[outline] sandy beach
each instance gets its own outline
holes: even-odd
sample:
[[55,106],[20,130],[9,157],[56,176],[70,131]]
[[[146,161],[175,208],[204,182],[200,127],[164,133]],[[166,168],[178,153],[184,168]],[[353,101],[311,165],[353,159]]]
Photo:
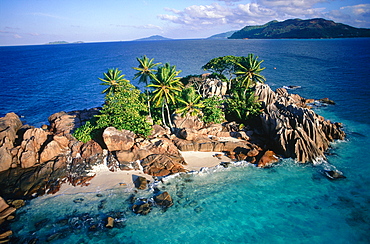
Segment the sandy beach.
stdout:
[[[135,188],[134,182],[137,177],[141,176],[147,178],[151,182],[153,182],[153,177],[145,173],[141,170],[137,170],[123,171],[119,170],[115,172],[111,172],[106,165],[102,164],[94,167],[90,174],[95,176],[90,182],[89,186],[73,186],[69,184],[63,184],[58,192],[52,195],[54,196],[58,195],[82,193],[91,193],[96,192],[98,193],[108,189],[121,188],[126,191],[130,191]],[[184,158],[187,164],[188,165],[183,166],[189,171],[198,171],[202,168],[206,167],[210,168],[218,165],[222,162],[228,162],[232,161],[221,152],[202,152],[188,151],[186,152],[181,152],[181,154]],[[223,155],[218,158],[213,156],[217,154]]]

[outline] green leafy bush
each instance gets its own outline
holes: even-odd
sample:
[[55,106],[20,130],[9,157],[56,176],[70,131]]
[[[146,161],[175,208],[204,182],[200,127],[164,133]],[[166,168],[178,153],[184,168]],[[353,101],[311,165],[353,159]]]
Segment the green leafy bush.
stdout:
[[223,101],[218,97],[211,97],[203,100],[203,103],[204,107],[202,110],[203,114],[202,119],[202,121],[208,124],[211,123],[221,123],[225,121],[225,115],[222,109],[222,103]]
[[147,122],[148,108],[146,104],[142,100],[140,96],[140,91],[127,81],[124,85],[120,86],[115,93],[111,93],[106,95],[105,102],[101,111],[100,110],[100,114],[95,116],[98,118],[97,123],[97,128],[106,128],[112,126],[119,130],[123,129],[128,130],[145,137],[149,135],[151,131],[151,125]]
[[[108,91],[110,92],[105,92],[105,102],[99,114],[79,128],[77,128],[73,134],[74,137],[80,141],[86,142],[99,137],[104,129],[108,127],[114,127],[119,130],[123,129],[132,131],[136,134],[146,137],[151,134],[151,126],[147,120],[148,108],[144,101],[140,91],[127,80],[122,78],[123,77],[117,69],[114,70],[117,77],[120,78],[118,82],[108,75],[112,70],[111,68],[105,75],[106,79],[111,82],[103,85],[110,85],[115,88]],[[107,91],[108,88],[104,90]]]
[[96,118],[93,118],[85,123],[85,124],[78,128],[73,132],[73,136],[78,140],[85,143],[93,139],[94,139],[97,134],[99,129],[96,124]]

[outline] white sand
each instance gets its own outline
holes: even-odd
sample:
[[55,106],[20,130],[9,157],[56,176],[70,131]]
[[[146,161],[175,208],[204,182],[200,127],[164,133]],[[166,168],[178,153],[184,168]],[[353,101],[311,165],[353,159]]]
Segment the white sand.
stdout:
[[[181,152],[181,153],[184,158],[186,163],[185,168],[189,170],[190,171],[199,171],[201,168],[206,167],[213,167],[218,165],[222,162],[229,162],[232,160],[231,159],[223,155],[225,154],[221,152],[204,152],[192,151],[188,151],[186,152]],[[213,156],[217,154],[221,154],[223,156],[219,157],[222,159],[219,159]]]
[[127,191],[131,190],[135,187],[134,180],[139,176],[146,177],[148,180],[153,181],[152,176],[145,174],[140,170],[136,170],[124,171],[119,170],[115,172],[111,172],[106,165],[102,164],[94,167],[90,174],[93,175],[95,174],[95,177],[90,180],[88,186],[73,186],[69,184],[63,184],[58,192],[53,195],[70,194],[83,193],[100,192],[109,189],[119,188],[126,189]]
[[[142,170],[137,170],[123,171],[119,170],[115,172],[111,172],[106,165],[102,164],[94,167],[90,174],[96,176],[89,181],[90,184],[87,186],[73,186],[69,184],[63,184],[58,192],[52,195],[72,194],[81,193],[98,193],[108,189],[121,188],[129,191],[135,188],[134,181],[138,176],[146,177],[149,181],[153,182],[152,176],[144,174]],[[222,162],[230,162],[231,160],[222,153],[218,152],[201,152],[190,151],[186,152],[181,152],[187,164],[183,167],[190,171],[198,171],[204,167],[213,167],[218,165]],[[221,160],[213,156],[217,154],[221,154]]]

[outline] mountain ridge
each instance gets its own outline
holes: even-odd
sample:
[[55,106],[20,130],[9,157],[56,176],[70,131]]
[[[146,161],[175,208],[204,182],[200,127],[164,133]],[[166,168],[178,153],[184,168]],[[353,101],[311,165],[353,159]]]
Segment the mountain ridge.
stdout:
[[290,19],[280,22],[276,20],[271,21],[263,25],[250,26],[246,26],[240,30],[233,33],[228,39],[311,39],[334,38],[363,37],[370,37],[370,29],[362,28],[358,28],[328,20],[321,18],[316,18],[314,19],[309,19],[305,20],[299,19]]

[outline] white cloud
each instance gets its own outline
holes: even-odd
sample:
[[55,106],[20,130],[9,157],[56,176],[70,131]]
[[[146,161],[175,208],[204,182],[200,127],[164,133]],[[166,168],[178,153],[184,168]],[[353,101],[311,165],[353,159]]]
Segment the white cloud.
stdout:
[[328,2],[328,0],[258,0],[259,3],[264,6],[271,7],[284,7],[282,8],[289,6],[293,8],[303,8],[307,9],[311,8],[316,4],[322,2]]
[[176,15],[163,14],[158,16],[160,19],[169,21],[177,24],[190,25],[191,28],[204,26],[215,25],[213,24],[222,25],[228,23],[229,17],[233,15],[233,14],[228,7],[224,7],[216,3],[211,5],[193,5],[188,7],[181,11],[174,9],[165,9],[175,14]]
[[334,10],[327,13],[327,16],[335,21],[344,23],[358,27],[364,27],[369,28],[370,24],[370,4],[358,4],[360,5],[346,6],[342,7],[338,10]]
[[145,29],[152,29],[163,30],[163,28],[159,26],[151,24],[146,24],[148,25],[116,25],[114,26],[128,28]]
[[218,2],[210,5],[192,5],[181,10],[166,8],[169,13],[157,16],[163,20],[180,25],[182,30],[188,29],[202,31],[212,28],[220,28],[221,25],[226,31],[226,28],[241,28],[247,25],[253,25],[264,24],[269,21],[274,20],[282,21],[291,18],[300,18],[304,19],[315,18],[325,18],[334,20],[339,22],[342,21],[348,24],[360,27],[360,23],[369,27],[370,23],[370,4],[361,4],[353,6],[348,6],[328,12],[324,7],[319,8],[315,6],[319,3],[325,3],[330,4],[330,2],[340,0],[255,0],[249,3],[242,3],[238,0],[218,0]]

